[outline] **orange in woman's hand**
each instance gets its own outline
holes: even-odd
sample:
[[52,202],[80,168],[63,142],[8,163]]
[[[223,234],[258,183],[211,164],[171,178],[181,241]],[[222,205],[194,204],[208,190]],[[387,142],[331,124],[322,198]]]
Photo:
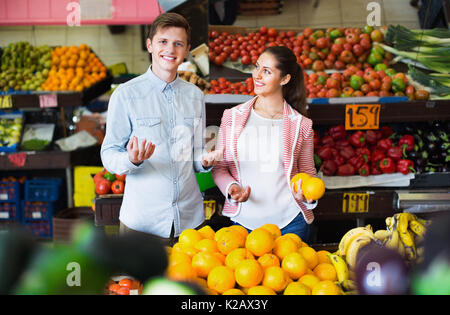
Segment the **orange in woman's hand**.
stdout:
[[309,174],[305,173],[297,173],[291,180],[290,185],[291,183],[291,188],[294,183],[294,192],[297,192],[298,190],[298,181],[300,180],[302,181],[302,185],[301,190],[303,186],[303,184],[307,178],[308,179],[312,177]]
[[302,181],[302,187],[303,195],[305,196],[306,200],[317,200],[321,198],[324,195],[325,191],[325,186],[324,182],[320,178],[312,177],[304,181]]

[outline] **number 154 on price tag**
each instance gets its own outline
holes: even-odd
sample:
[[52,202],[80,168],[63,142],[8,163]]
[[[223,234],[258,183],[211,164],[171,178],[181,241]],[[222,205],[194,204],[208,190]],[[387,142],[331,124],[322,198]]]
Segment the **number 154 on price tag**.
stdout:
[[345,112],[345,129],[350,130],[379,129],[379,120],[380,116],[381,104],[347,104]]

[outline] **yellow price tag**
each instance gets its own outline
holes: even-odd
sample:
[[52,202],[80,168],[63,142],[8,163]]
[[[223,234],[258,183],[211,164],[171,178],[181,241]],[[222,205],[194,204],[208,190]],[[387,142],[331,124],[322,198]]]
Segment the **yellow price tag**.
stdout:
[[2,95],[4,96],[0,96],[0,108],[3,109],[7,109],[12,108],[12,99],[11,95]]
[[367,213],[369,210],[369,194],[367,193],[344,193],[343,195],[343,199],[342,212],[345,213]]
[[345,129],[350,130],[379,129],[379,120],[380,116],[381,104],[347,104],[345,112]]

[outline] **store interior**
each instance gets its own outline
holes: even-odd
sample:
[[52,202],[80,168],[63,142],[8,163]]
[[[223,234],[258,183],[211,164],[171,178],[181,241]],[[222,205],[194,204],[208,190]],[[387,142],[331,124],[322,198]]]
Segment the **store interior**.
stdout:
[[[435,261],[429,256],[441,252],[438,245],[423,255],[424,244],[431,244],[438,237],[448,237],[439,225],[447,221],[450,202],[450,110],[448,66],[417,67],[419,52],[408,63],[389,50],[394,44],[386,40],[387,27],[399,25],[408,30],[449,29],[450,1],[370,0],[344,0],[222,1],[195,0],[191,1],[159,1],[159,10],[165,8],[185,16],[192,28],[191,53],[179,69],[179,76],[197,85],[205,94],[206,126],[218,128],[224,111],[252,98],[251,92],[233,91],[248,85],[251,78],[252,64],[244,64],[242,57],[216,61],[215,39],[252,34],[264,35],[268,28],[285,34],[290,31],[307,43],[318,29],[328,40],[331,30],[341,30],[344,43],[348,33],[366,34],[368,22],[377,22],[366,35],[372,52],[376,41],[386,45],[378,62],[355,58],[338,69],[334,60],[315,71],[314,60],[326,60],[334,44],[328,41],[325,57],[317,56],[320,49],[297,59],[305,73],[309,117],[314,122],[316,169],[326,188],[317,208],[307,243],[295,243],[296,252],[304,247],[313,248],[314,254],[303,253],[306,262],[312,256],[319,260],[319,251],[331,254],[322,262],[334,267],[334,276],[328,279],[315,269],[318,262],[304,269],[322,281],[331,280],[340,284],[322,291],[332,294],[450,294],[424,272],[412,280],[405,281],[411,270],[421,270]],[[119,216],[124,187],[111,189],[117,180],[126,186],[126,179],[105,170],[100,157],[110,96],[117,86],[146,72],[151,62],[145,44],[149,23],[143,23],[139,16],[126,17],[124,24],[90,21],[85,24],[70,26],[61,17],[55,22],[31,19],[24,23],[18,14],[14,17],[14,1],[0,0],[0,36],[0,56],[13,52],[19,54],[24,50],[23,43],[52,50],[48,71],[55,66],[53,52],[61,47],[87,47],[98,69],[85,86],[69,88],[70,78],[64,88],[24,81],[9,85],[7,57],[2,57],[0,64],[6,76],[0,78],[0,118],[2,125],[0,160],[0,274],[12,274],[0,287],[0,294],[91,294],[100,288],[99,294],[165,294],[157,280],[184,281],[185,287],[169,287],[173,294],[221,294],[228,290],[209,284],[209,272],[194,271],[194,276],[186,271],[170,274],[167,264],[172,264],[177,247],[165,248],[152,239],[140,239],[147,245],[119,263],[116,258],[126,256],[135,248],[135,238],[114,239],[119,233]],[[355,279],[356,265],[342,251],[348,231],[355,231],[361,241],[376,247],[362,252],[358,261],[367,260],[379,250],[389,248],[399,252],[405,262],[397,265],[403,286],[373,292]],[[106,265],[113,270],[94,277],[90,288],[62,285],[53,288],[50,284],[33,287],[33,277],[43,271],[42,279],[67,276],[52,274],[41,260],[19,287],[11,290],[26,262],[33,260],[30,248],[43,248],[52,255],[78,255],[92,264],[93,272]],[[337,161],[325,157],[326,138],[332,138],[334,152],[344,149],[335,147],[341,139],[351,143],[351,136],[359,130],[370,148],[367,170],[370,174],[361,173],[362,163],[350,174],[339,173]],[[412,170],[375,173],[370,162],[379,140],[391,139],[391,147],[401,147],[404,135],[414,135],[411,153],[400,152],[399,158],[414,160]],[[214,234],[234,223],[222,214],[225,199],[209,173],[197,174],[207,225]],[[353,128],[347,110],[361,110],[362,105],[379,111],[373,127]],[[327,83],[334,71],[349,78],[337,95],[329,94]],[[405,83],[396,90],[381,89],[381,79],[388,76],[387,69],[395,69],[391,76]],[[411,227],[403,231],[408,237],[398,236],[406,245],[406,237],[414,238],[407,248],[398,240],[392,245],[400,220]],[[411,68],[428,73],[441,73],[431,78],[443,83],[437,88],[434,81],[420,81]],[[9,272],[1,258],[4,253],[17,256],[16,270]],[[280,289],[270,289],[274,294],[285,294],[289,282],[300,282],[294,271]],[[365,77],[367,68],[381,72],[376,88]],[[229,252],[219,248],[223,261],[211,258],[209,267],[228,266],[224,261]],[[249,294],[249,286],[235,284],[227,289]],[[19,127],[19,138],[12,144],[8,133]],[[345,126],[344,137],[334,137],[332,129]],[[373,40],[372,31],[382,29],[383,40]],[[279,268],[285,255],[275,253],[275,241],[270,254],[278,256]],[[26,138],[26,125],[40,129]],[[31,8],[23,5],[17,11],[29,16]],[[89,242],[101,248],[97,253],[84,246]],[[445,34],[438,45],[448,49],[448,39]],[[369,145],[370,132],[378,132],[378,138]],[[350,76],[360,76],[361,84],[350,81]],[[424,231],[430,227],[435,227],[428,240]],[[272,294],[259,287],[253,294]],[[130,1],[136,14],[140,1]],[[98,185],[106,178],[110,182],[107,188]],[[193,253],[186,250],[191,263],[198,250]],[[292,288],[291,294],[301,294],[302,288]],[[363,84],[367,87],[372,94],[363,93]],[[354,56],[370,57],[367,51]],[[145,264],[152,265],[147,271],[140,269]],[[350,150],[356,155],[358,148],[356,144]],[[314,292],[312,283],[305,292]],[[321,90],[315,89],[321,77]],[[113,4],[101,0],[103,6]],[[36,133],[43,137],[36,142]],[[214,137],[205,139],[214,144]],[[407,251],[414,246],[414,255]]]

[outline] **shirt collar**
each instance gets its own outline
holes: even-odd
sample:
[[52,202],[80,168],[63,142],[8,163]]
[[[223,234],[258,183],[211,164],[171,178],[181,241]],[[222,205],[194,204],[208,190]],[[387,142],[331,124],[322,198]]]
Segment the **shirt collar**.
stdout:
[[146,73],[146,75],[150,80],[153,85],[156,86],[157,90],[161,92],[164,92],[164,90],[172,88],[174,91],[179,82],[179,75],[177,74],[176,78],[172,82],[168,83],[161,79],[153,73],[153,72],[150,65]]

